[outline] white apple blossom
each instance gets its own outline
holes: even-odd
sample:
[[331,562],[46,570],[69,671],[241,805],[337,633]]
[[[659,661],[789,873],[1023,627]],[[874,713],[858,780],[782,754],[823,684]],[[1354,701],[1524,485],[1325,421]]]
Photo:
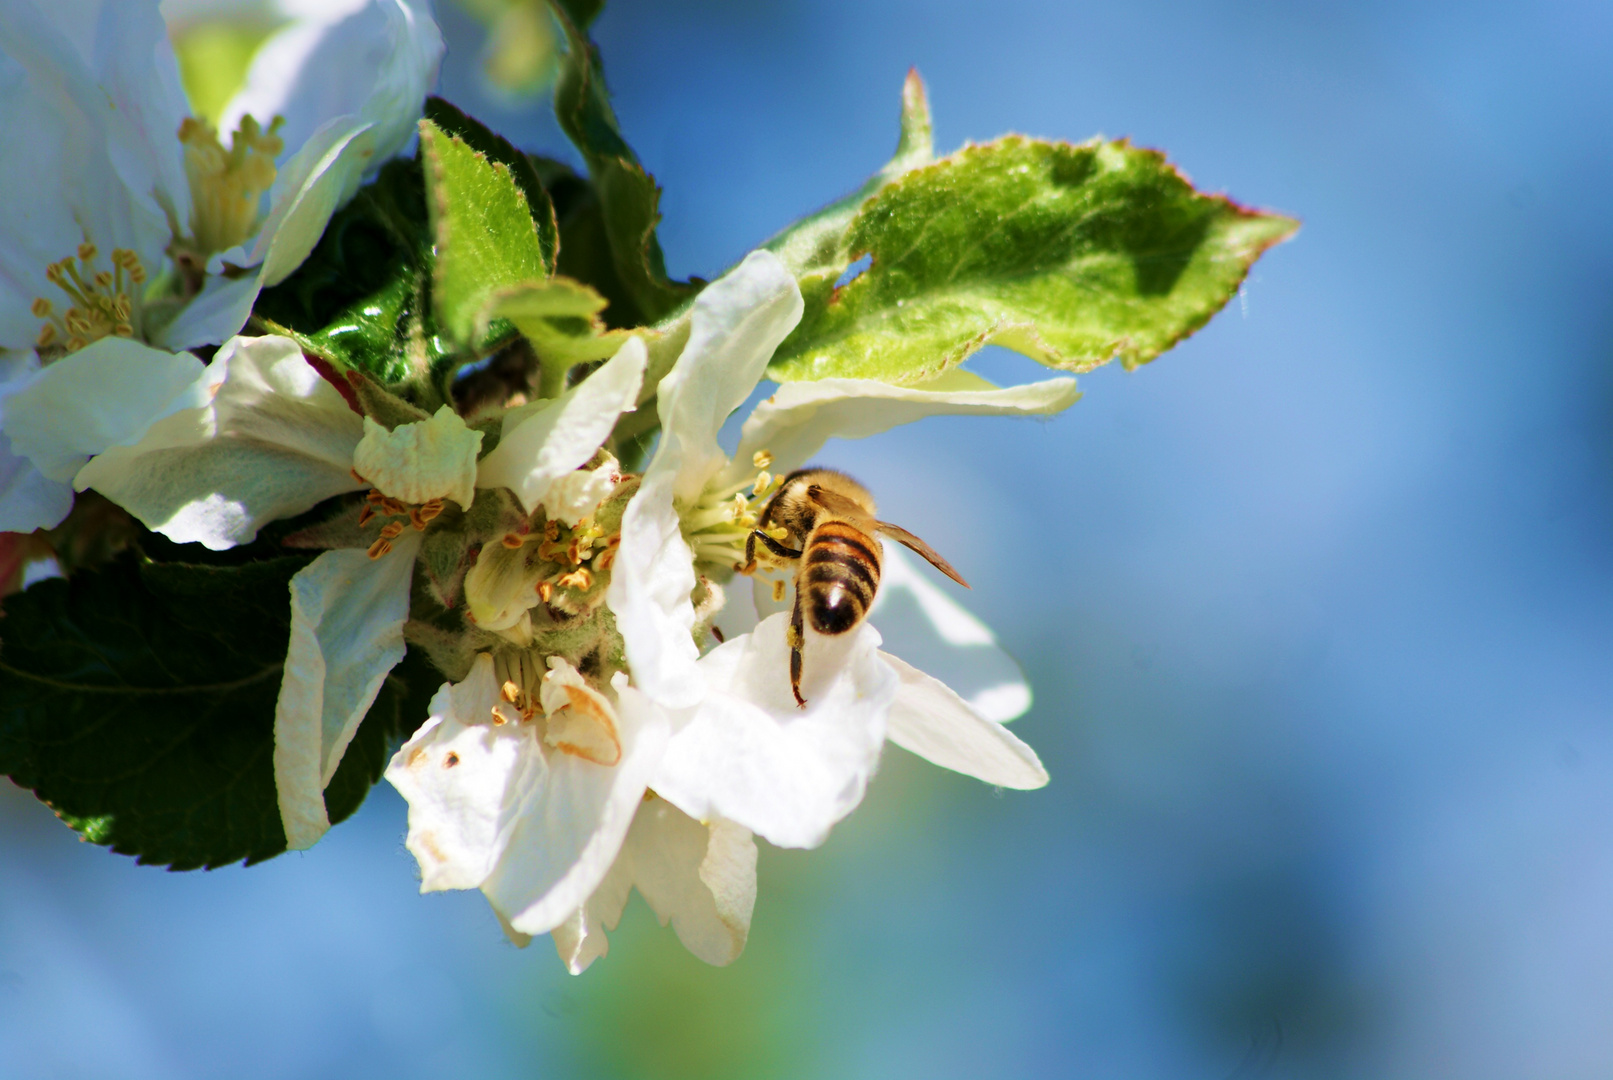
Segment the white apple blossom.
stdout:
[[154,424],[133,446],[113,447],[83,467],[76,482],[103,492],[151,528],[176,540],[222,549],[251,540],[265,522],[302,513],[328,497],[371,487],[363,519],[392,517],[369,547],[325,551],[291,580],[292,633],[276,714],[276,783],[289,846],[310,847],[329,827],[322,793],[389,671],[402,659],[414,563],[426,531],[448,499],[468,508],[478,488],[510,487],[537,506],[554,483],[592,458],[620,416],[635,401],[647,358],[641,340],[631,337],[611,360],[561,397],[513,411],[505,417],[504,439],[530,457],[492,452],[479,464],[476,457],[483,438],[446,405],[430,417],[388,429],[351,409],[344,397],[307,362],[296,343],[283,337],[233,338],[206,369],[204,405],[180,410]]
[[[128,441],[166,414],[192,405],[201,362],[183,350],[224,341],[243,326],[259,289],[284,279],[308,256],[334,210],[355,191],[363,176],[408,143],[442,52],[441,36],[422,0],[368,0],[339,18],[321,13],[294,20],[266,44],[227,114],[228,150],[210,125],[191,116],[156,0],[90,0],[74,4],[15,0],[0,6],[0,125],[16,149],[0,160],[0,197],[7,207],[0,240],[0,531],[28,531],[57,524],[71,507],[70,468],[102,449]],[[122,391],[142,379],[151,387],[131,396]],[[93,347],[93,360],[69,363]]]
[[620,552],[608,595],[637,687],[675,715],[674,732],[651,787],[694,819],[729,819],[782,846],[815,847],[860,800],[887,737],[943,765],[1004,786],[1037,787],[1047,778],[1033,752],[1000,725],[1011,698],[1028,707],[1029,694],[1018,677],[999,684],[984,713],[943,684],[883,652],[872,620],[836,638],[807,633],[803,708],[789,694],[785,615],[777,614],[701,656],[696,640],[695,586],[743,562],[743,544],[773,483],[768,467],[784,472],[801,466],[832,437],[861,438],[931,414],[1050,415],[1077,399],[1073,378],[1002,389],[964,371],[913,389],[866,380],[832,379],[785,385],[753,410],[731,460],[716,441],[723,422],[757,385],[774,350],[799,320],[803,304],[793,278],[771,253],[757,252],[695,300],[688,343],[659,390],[660,443],[623,520]]

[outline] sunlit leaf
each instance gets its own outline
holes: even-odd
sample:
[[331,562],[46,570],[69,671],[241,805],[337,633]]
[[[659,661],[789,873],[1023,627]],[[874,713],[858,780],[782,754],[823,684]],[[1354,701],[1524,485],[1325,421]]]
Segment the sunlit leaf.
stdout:
[[1128,367],[1147,362],[1204,324],[1235,292],[1255,258],[1298,228],[1290,218],[1246,209],[1223,197],[1199,194],[1160,154],[1122,142],[1050,143],[1012,135],[904,173],[865,201],[845,230],[835,253],[800,278],[806,307],[802,322],[778,352],[768,374],[779,381],[853,376],[908,384],[936,376],[988,343],[1008,346],[1050,366],[1080,372],[1118,358]]

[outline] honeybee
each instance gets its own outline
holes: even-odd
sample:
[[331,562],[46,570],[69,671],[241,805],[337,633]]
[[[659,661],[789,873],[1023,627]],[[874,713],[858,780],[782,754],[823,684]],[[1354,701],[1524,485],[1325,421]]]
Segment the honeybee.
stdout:
[[808,468],[790,473],[764,507],[746,544],[744,574],[755,571],[757,543],[777,558],[795,562],[795,594],[787,638],[790,649],[790,678],[792,693],[799,706],[806,706],[800,690],[803,661],[804,626],[807,621],[820,634],[837,635],[849,632],[862,622],[875,599],[880,577],[882,546],[878,536],[890,537],[914,551],[958,584],[969,587],[957,571],[925,542],[901,527],[877,520],[875,501],[867,489],[850,477],[830,469]]

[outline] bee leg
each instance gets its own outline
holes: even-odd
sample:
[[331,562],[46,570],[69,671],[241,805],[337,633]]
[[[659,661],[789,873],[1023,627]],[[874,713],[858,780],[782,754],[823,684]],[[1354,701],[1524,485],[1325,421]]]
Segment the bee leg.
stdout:
[[787,635],[787,642],[791,647],[790,662],[790,676],[792,693],[799,707],[805,708],[806,703],[800,692],[800,683],[803,663],[804,619],[800,588],[797,589]]
[[746,563],[742,566],[736,566],[737,571],[744,574],[751,574],[756,569],[755,547],[758,540],[773,554],[781,558],[791,560],[800,558],[803,554],[801,550],[789,548],[758,529],[752,531],[747,538],[745,551]]

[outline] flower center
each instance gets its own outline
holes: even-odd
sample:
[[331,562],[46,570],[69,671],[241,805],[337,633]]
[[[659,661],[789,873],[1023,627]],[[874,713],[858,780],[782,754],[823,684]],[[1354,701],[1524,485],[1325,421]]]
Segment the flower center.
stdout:
[[[390,497],[373,488],[366,495],[365,504],[361,510],[358,523],[361,529],[374,520],[406,516],[417,531],[425,531],[429,522],[441,514],[444,508],[443,499],[431,499],[419,504],[410,504]],[[372,560],[381,558],[392,550],[392,542],[402,535],[406,527],[403,522],[386,520],[381,528],[379,538],[369,546],[368,555]],[[369,482],[355,470],[349,471],[361,483]]]
[[501,683],[500,702],[491,707],[494,726],[510,723],[541,725],[536,737],[562,753],[608,767],[619,763],[623,754],[615,711],[609,699],[588,683],[573,665],[559,656],[548,657],[546,662],[535,653],[523,652],[495,657],[495,672]]
[[778,489],[781,479],[767,471],[773,460],[770,452],[763,450],[753,454],[752,464],[758,471],[754,478],[726,487],[708,487],[691,507],[680,509],[680,524],[684,537],[693,551],[696,563],[709,564],[723,571],[730,571],[743,563],[746,540],[756,527],[759,515],[768,498]]
[[45,321],[35,341],[39,350],[61,349],[65,353],[74,352],[97,340],[111,335],[133,337],[141,315],[141,287],[147,279],[146,271],[133,251],[119,248],[111,251],[111,270],[99,268],[99,251],[88,239],[78,246],[76,253],[46,267],[46,278],[69,298],[70,306],[59,314],[49,299],[37,297],[31,306],[32,315]]
[[258,230],[261,195],[269,189],[276,176],[275,158],[285,146],[276,133],[284,119],[276,116],[265,132],[251,116],[244,116],[232,137],[228,151],[220,143],[216,129],[207,121],[188,117],[182,122],[177,135],[184,148],[184,161],[192,197],[191,234],[186,253],[202,259],[214,252],[227,250],[250,238]]

